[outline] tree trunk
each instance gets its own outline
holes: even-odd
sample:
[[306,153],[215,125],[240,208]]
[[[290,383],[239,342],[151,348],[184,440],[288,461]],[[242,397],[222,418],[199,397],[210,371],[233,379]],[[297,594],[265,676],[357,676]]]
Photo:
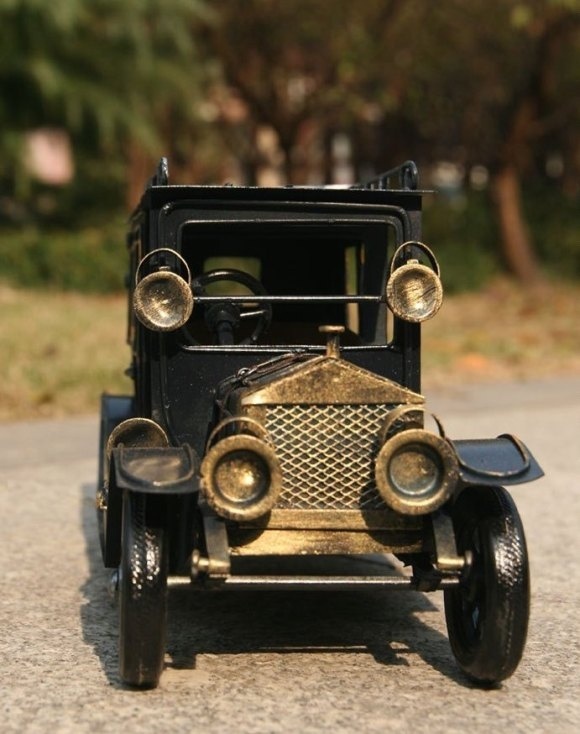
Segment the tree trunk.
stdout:
[[510,272],[521,281],[529,283],[539,283],[542,277],[523,210],[521,197],[520,172],[525,169],[533,141],[537,140],[541,133],[544,102],[549,95],[555,60],[566,36],[577,28],[580,16],[574,12],[555,8],[529,26],[530,36],[535,38],[527,76],[518,93],[514,93],[503,123],[503,144],[499,148],[498,158],[492,178],[492,189],[500,227],[503,254]]
[[156,163],[150,154],[146,153],[141,145],[133,139],[127,143],[127,162],[126,207],[130,212],[137,206],[146,184],[153,174],[155,170]]
[[538,283],[541,279],[541,272],[533,248],[530,234],[523,211],[520,182],[518,172],[514,164],[508,164],[497,171],[492,180],[492,191],[497,212],[502,245],[502,252],[505,258],[508,269],[518,280],[528,283]]

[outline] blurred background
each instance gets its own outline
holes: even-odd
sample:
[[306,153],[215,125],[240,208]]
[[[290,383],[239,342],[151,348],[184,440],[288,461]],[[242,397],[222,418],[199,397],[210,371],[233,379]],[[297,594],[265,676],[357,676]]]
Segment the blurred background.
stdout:
[[580,0],[364,0],[50,0],[0,0],[0,285],[1,327],[0,420],[96,411],[100,390],[128,390],[122,374],[129,357],[123,342],[126,219],[162,154],[169,158],[171,183],[310,184],[362,182],[410,158],[419,164],[421,187],[437,191],[425,203],[424,234],[440,258],[448,303],[426,334],[426,384],[453,379],[509,379],[580,371]]

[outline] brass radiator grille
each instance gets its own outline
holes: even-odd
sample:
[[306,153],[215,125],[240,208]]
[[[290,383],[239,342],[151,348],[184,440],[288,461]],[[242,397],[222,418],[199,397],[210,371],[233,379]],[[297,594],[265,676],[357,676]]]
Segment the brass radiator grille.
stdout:
[[283,473],[283,487],[277,507],[299,509],[368,510],[385,508],[384,502],[380,497],[374,481],[374,460],[379,449],[378,434],[391,406],[381,405],[281,405],[267,407],[266,428],[273,440]]

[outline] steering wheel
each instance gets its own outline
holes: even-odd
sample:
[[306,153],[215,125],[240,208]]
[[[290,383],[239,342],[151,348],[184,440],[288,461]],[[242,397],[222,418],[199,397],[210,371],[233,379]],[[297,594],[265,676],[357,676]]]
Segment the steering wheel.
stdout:
[[[228,302],[228,297],[224,295],[224,300],[205,307],[205,321],[208,328],[217,338],[219,344],[234,344],[233,331],[242,321],[257,319],[256,324],[251,334],[239,343],[244,344],[256,344],[259,338],[268,328],[272,319],[272,307],[270,303],[255,304],[253,308],[249,308],[244,304],[235,304]],[[228,268],[211,270],[198,276],[192,280],[191,286],[194,295],[201,296],[207,295],[206,289],[209,285],[219,282],[233,282],[245,286],[252,294],[262,296],[268,295],[260,281],[252,275],[240,270]]]

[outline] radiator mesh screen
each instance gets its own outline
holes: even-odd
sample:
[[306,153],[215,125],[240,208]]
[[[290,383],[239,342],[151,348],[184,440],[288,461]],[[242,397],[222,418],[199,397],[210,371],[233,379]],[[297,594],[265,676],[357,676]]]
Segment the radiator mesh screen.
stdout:
[[380,509],[385,507],[374,482],[374,460],[379,449],[378,442],[379,429],[387,417],[390,405],[282,405],[267,407],[266,428],[274,442],[283,473],[283,488],[276,507],[302,509]]

